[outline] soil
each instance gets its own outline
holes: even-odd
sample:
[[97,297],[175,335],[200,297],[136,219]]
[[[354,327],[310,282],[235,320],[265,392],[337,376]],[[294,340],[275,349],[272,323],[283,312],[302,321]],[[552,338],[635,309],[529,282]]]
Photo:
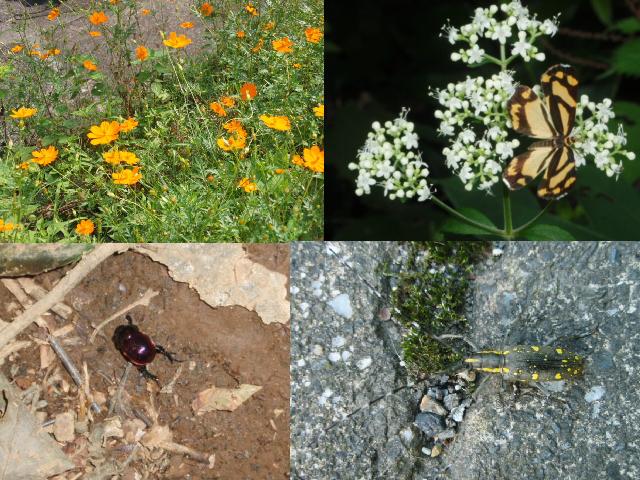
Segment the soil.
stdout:
[[[199,299],[197,292],[171,279],[165,267],[138,253],[126,252],[105,261],[69,293],[64,302],[75,310],[71,320],[74,330],[63,338],[63,346],[81,371],[84,362],[88,367],[91,391],[99,399],[102,393],[106,401],[89,430],[104,421],[108,407],[128,363],[116,349],[111,338],[116,326],[126,323],[124,319],[109,323],[91,344],[88,340],[96,325],[151,288],[160,292],[147,307],[139,306],[130,312],[135,324],[183,362],[172,363],[159,354],[149,366],[149,371],[158,376],[161,387],[169,384],[181,365],[182,371],[173,388],[173,393],[161,393],[155,382],[145,380],[136,369],[131,368],[121,401],[126,412],[119,412],[123,424],[135,409],[152,419],[155,406],[159,424],[170,426],[175,442],[208,454],[216,453],[214,469],[181,454],[136,455],[123,472],[122,478],[133,478],[136,471],[144,478],[183,479],[280,479],[289,477],[289,326],[276,323],[266,326],[256,314],[241,307],[212,308]],[[72,380],[56,358],[48,369],[40,369],[40,352],[36,344],[9,357],[0,371],[24,390],[36,382],[44,385],[46,379],[58,374],[70,386],[66,394],[64,384],[47,387],[42,395],[48,403],[43,409],[49,419],[64,411],[75,411],[79,416],[77,390]],[[258,385],[264,387],[233,412],[217,411],[195,416],[190,404],[198,393],[210,387],[235,388],[241,384]],[[288,275],[289,251],[286,245],[246,246],[252,258],[266,267]],[[120,465],[128,459],[132,446],[120,439],[108,441],[103,453],[105,462],[115,461]],[[87,461],[86,444],[82,435],[76,435],[76,441],[65,444],[65,452],[75,454],[76,474],[83,471]],[[0,283],[0,318],[7,319],[16,316],[17,301]],[[70,267],[34,276],[34,280],[49,291]],[[34,324],[19,336],[19,341],[43,337],[43,330]],[[70,323],[54,315],[46,318],[56,329]],[[65,478],[75,478],[70,471]]]

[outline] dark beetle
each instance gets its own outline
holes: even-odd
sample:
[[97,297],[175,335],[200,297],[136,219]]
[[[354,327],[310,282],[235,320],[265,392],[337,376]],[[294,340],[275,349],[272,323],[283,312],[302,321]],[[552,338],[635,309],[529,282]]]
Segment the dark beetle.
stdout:
[[112,339],[116,347],[127,361],[135,365],[145,378],[155,380],[159,385],[158,378],[147,370],[146,365],[153,361],[157,352],[167,357],[171,362],[178,361],[174,356],[174,354],[167,351],[161,346],[156,344],[149,336],[141,332],[137,326],[133,324],[131,316],[127,314],[126,318],[129,324],[118,326],[115,330]]

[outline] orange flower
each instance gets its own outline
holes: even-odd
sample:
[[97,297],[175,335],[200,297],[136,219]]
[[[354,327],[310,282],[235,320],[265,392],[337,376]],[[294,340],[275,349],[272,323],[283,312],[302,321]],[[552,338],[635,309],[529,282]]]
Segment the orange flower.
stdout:
[[228,96],[224,96],[220,98],[220,103],[225,106],[230,108],[235,106],[235,100],[232,98]]
[[263,122],[266,126],[273,129],[283,131],[287,131],[291,129],[290,121],[287,116],[272,116],[264,114],[259,117]]
[[102,33],[98,31],[88,31],[89,35],[93,37],[98,37],[102,36]]
[[247,137],[247,133],[240,121],[235,119],[227,122],[222,127],[228,132],[232,134],[234,133],[240,137]]
[[135,51],[136,55],[137,58],[141,61],[143,61],[147,59],[149,55],[149,52],[147,48],[143,46],[138,46]]
[[27,170],[29,167],[29,162],[25,162],[27,161],[21,163],[16,167],[20,169]]
[[108,144],[118,139],[120,128],[120,123],[116,121],[106,122],[108,121],[103,121],[99,126],[95,125],[90,127],[90,132],[86,135],[91,141],[91,145]]
[[59,8],[53,8],[49,13],[47,16],[48,20],[52,21],[56,19],[60,14],[60,12]]
[[242,188],[245,192],[250,193],[258,190],[257,185],[248,178],[244,177],[238,184],[238,188]]
[[222,150],[226,151],[239,150],[245,147],[246,143],[246,138],[240,135],[236,135],[228,138],[229,139],[222,138],[222,137],[217,140],[217,144]]
[[141,14],[144,16],[146,16],[150,14],[152,10],[148,9],[145,8],[141,10]]
[[236,34],[237,38],[245,38],[246,35],[244,31],[237,31]]
[[120,127],[119,131],[122,132],[128,132],[134,129],[138,126],[139,123],[134,119],[136,118],[129,117],[128,119],[120,123]]
[[324,104],[318,104],[318,106],[314,107],[313,110],[316,117],[324,118]]
[[61,50],[56,48],[51,48],[53,49],[49,49],[47,53],[49,55],[59,55],[61,52]]
[[252,53],[257,53],[262,47],[264,43],[264,40],[261,38],[258,42],[251,50]]
[[75,230],[78,235],[90,235],[94,232],[95,228],[94,223],[90,220],[87,219],[80,221],[76,226]]
[[263,28],[266,31],[272,30],[275,26],[275,22],[273,21],[269,21],[271,22],[266,23]]
[[273,49],[281,53],[291,53],[292,51],[293,42],[287,37],[283,37],[283,38],[276,40],[272,42]]
[[292,64],[292,67],[296,69],[300,69],[302,66],[303,65],[299,63],[296,63]]
[[194,24],[191,22],[187,21],[180,24],[180,25],[182,28],[189,29],[194,27]]
[[33,108],[32,108],[21,107],[16,110],[12,110],[10,117],[16,119],[21,119],[28,118],[35,115],[37,113],[37,109]]
[[209,3],[205,1],[200,8],[200,12],[201,12],[203,16],[210,16],[213,14],[214,10],[213,6]]
[[294,155],[292,158],[292,162],[294,165],[303,166],[304,166],[304,161],[300,155]]
[[94,25],[99,25],[108,21],[108,18],[103,11],[97,12],[94,11],[89,17],[89,21]]
[[110,4],[115,5],[120,2],[118,1],[120,0],[110,0]]
[[137,183],[142,179],[142,175],[139,171],[139,167],[135,167],[132,169],[124,169],[118,172],[112,174],[113,183],[119,185],[133,185]]
[[307,28],[305,31],[306,40],[311,43],[319,43],[323,36],[323,34],[320,29],[311,27]]
[[255,6],[254,7],[252,3],[248,3],[245,7],[245,10],[250,14],[253,16],[257,16],[258,15],[258,11]]
[[123,150],[122,151],[116,150],[112,150],[112,151],[101,153],[105,161],[113,165],[118,165],[123,162],[129,165],[133,165],[138,164],[140,160],[134,153]]
[[278,168],[274,170],[274,173],[278,174],[282,174],[285,173],[286,170],[281,168]]
[[176,32],[170,32],[168,39],[163,41],[164,45],[177,49],[185,47],[193,42],[192,40],[182,34],[177,36]]
[[0,232],[9,232],[15,229],[16,225],[14,223],[10,222],[5,222],[4,220],[0,219]]
[[240,89],[240,95],[243,100],[251,100],[256,97],[257,93],[257,89],[255,84],[248,82],[244,84],[243,84]]
[[85,60],[83,63],[84,68],[90,71],[97,71],[98,69],[97,65],[90,60]]
[[315,145],[310,148],[304,148],[303,154],[304,158],[304,166],[309,169],[315,172],[320,173],[324,173],[324,150],[322,150],[317,146]]
[[227,115],[227,114],[222,105],[218,102],[212,102],[210,105],[210,109],[219,116],[223,117]]
[[49,148],[33,151],[32,154],[32,161],[37,164],[43,166],[49,165],[55,161],[59,153],[57,149],[52,145],[48,147]]
[[23,50],[24,47],[21,45],[18,44],[16,45],[9,50],[14,53],[18,53]]

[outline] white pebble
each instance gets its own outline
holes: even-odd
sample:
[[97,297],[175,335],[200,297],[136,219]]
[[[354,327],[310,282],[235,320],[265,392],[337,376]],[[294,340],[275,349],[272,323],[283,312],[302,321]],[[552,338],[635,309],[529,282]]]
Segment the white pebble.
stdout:
[[358,361],[356,365],[360,370],[364,370],[368,368],[372,363],[372,360],[369,356]]
[[353,313],[352,306],[351,308],[350,300],[348,295],[343,293],[336,296],[330,301],[329,300],[328,304],[337,314],[342,316],[346,318],[351,318]]
[[492,251],[492,255],[495,256],[501,256],[503,254],[503,250],[499,248],[494,248]]
[[339,361],[341,357],[339,353],[337,352],[331,352],[328,356],[329,361],[330,361],[333,363],[335,363]]
[[343,360],[344,361],[346,362],[351,356],[352,355],[351,352],[347,351],[343,351],[341,355]]
[[600,400],[604,395],[605,394],[605,390],[604,386],[594,386],[586,393],[584,397],[586,402],[592,402]]
[[303,367],[307,364],[306,363],[305,359],[299,359],[297,362],[297,366],[299,367]]
[[331,344],[332,348],[339,348],[345,345],[346,341],[346,339],[345,338],[341,336],[338,336],[333,338]]

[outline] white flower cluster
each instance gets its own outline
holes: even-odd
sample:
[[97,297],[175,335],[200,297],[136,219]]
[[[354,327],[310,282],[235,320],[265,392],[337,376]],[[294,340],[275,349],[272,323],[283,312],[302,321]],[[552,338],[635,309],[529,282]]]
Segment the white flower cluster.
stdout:
[[419,201],[425,201],[431,197],[433,189],[427,180],[429,173],[428,167],[421,159],[420,153],[416,150],[418,146],[418,136],[414,131],[414,124],[406,120],[408,110],[403,109],[399,117],[392,121],[385,122],[383,127],[378,121],[372,124],[373,131],[368,133],[368,137],[364,145],[357,154],[358,163],[351,163],[347,166],[352,170],[358,170],[358,177],[356,183],[356,194],[360,196],[371,192],[371,187],[377,185],[384,188],[384,195],[392,199],[415,198]]
[[443,89],[431,93],[446,110],[436,110],[435,115],[440,120],[439,133],[447,137],[451,137],[451,143],[443,149],[447,167],[457,174],[467,190],[471,190],[477,185],[480,190],[488,190],[499,181],[505,160],[510,159],[514,156],[514,149],[520,145],[518,139],[508,140],[510,124],[506,109],[506,103],[514,93],[515,87],[512,75],[508,72],[501,72],[488,79],[482,77],[470,78],[456,84],[450,83]]
[[[468,45],[451,54],[451,60],[460,61],[470,65],[482,62],[486,60],[496,61],[497,59],[486,53],[484,49],[480,47],[479,42],[482,38],[497,41],[504,49],[508,40],[513,41],[509,50],[512,56],[507,62],[511,62],[515,57],[520,56],[527,62],[533,59],[540,61],[545,61],[545,54],[539,51],[534,44],[537,38],[543,35],[553,36],[557,32],[558,26],[557,18],[541,21],[537,20],[535,14],[530,14],[528,8],[523,6],[519,0],[515,0],[507,4],[493,5],[487,8],[477,8],[471,22],[458,28],[447,25],[443,27],[444,32],[452,46],[457,42],[463,42]],[[505,18],[501,20],[495,18],[499,11],[503,12]]]
[[[576,123],[572,133],[574,140],[573,149],[575,154],[576,166],[585,165],[587,156],[591,156],[597,168],[605,172],[610,177],[619,175],[622,170],[622,158],[617,160],[616,156],[634,160],[636,155],[632,152],[622,149],[627,141],[622,125],[618,125],[618,129],[616,133],[609,130],[608,122],[616,116],[611,107],[613,102],[608,98],[597,104],[591,101],[587,95],[582,95],[576,110]],[[590,113],[589,117],[585,119],[586,113]]]

